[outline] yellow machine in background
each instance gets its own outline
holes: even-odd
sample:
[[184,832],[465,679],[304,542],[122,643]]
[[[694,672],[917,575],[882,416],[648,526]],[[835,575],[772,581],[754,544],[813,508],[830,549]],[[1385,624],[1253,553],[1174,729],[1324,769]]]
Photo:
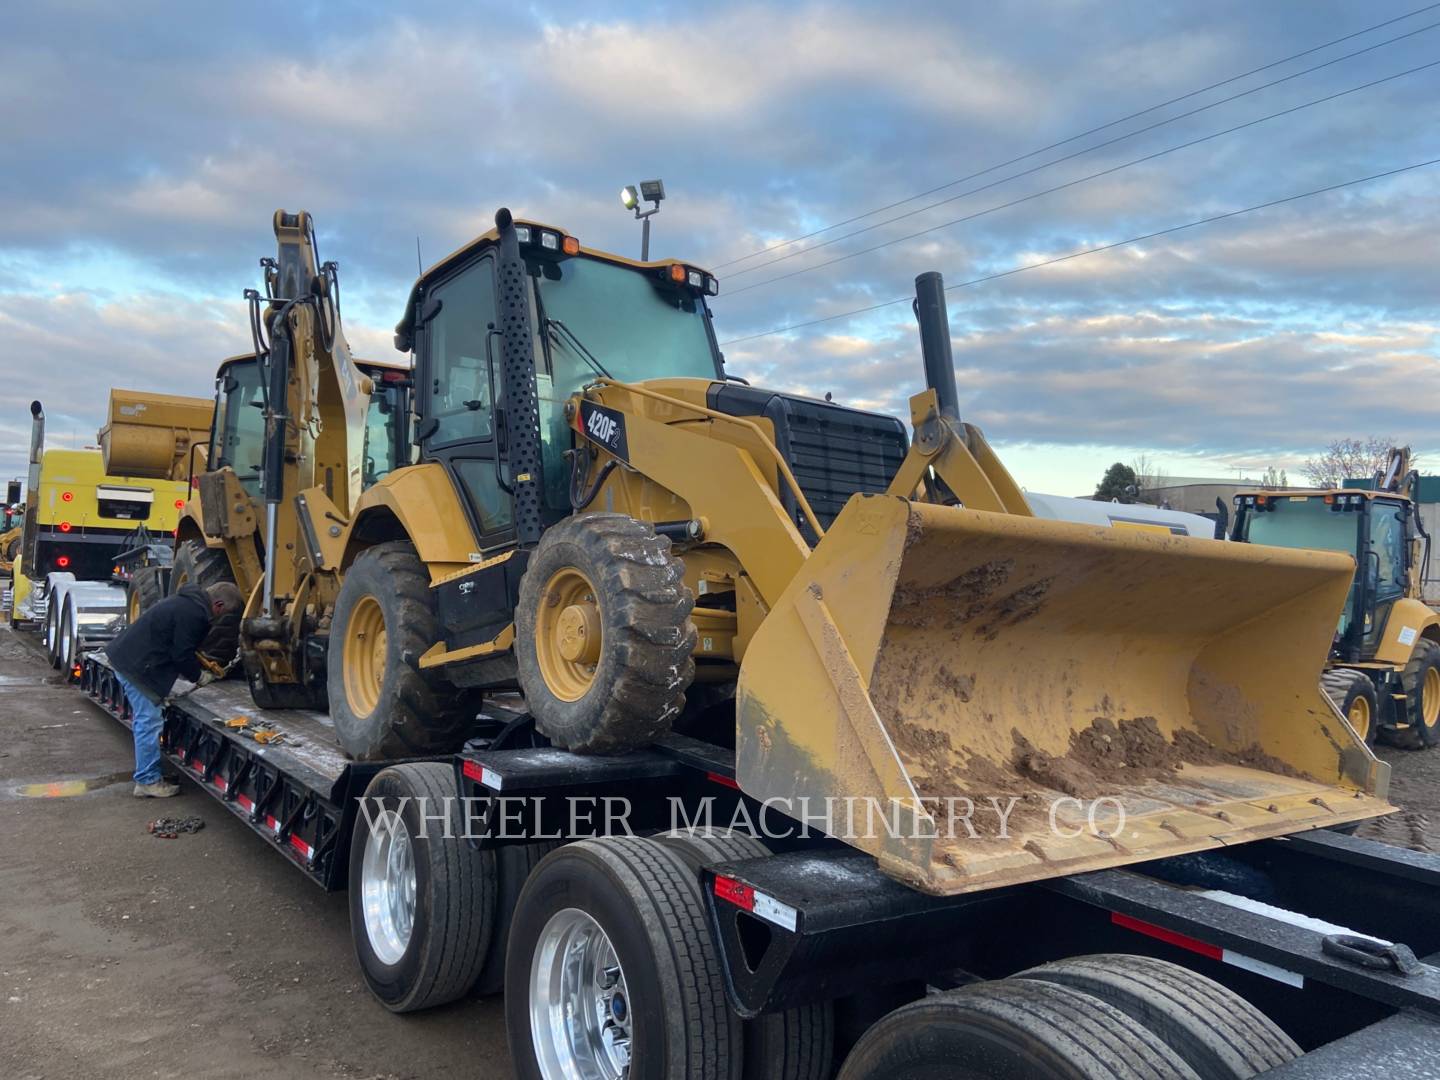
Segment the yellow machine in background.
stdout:
[[189,487],[173,461],[185,461],[197,426],[208,422],[209,402],[133,391],[113,390],[109,421],[99,434],[102,450],[44,449],[44,408],[33,401],[29,483],[11,615],[13,623],[43,618],[50,576],[81,582],[110,582],[117,557],[146,532],[169,534],[176,527]]
[[1288,547],[1330,550],[1352,555],[1356,568],[1333,638],[1323,680],[1327,692],[1360,736],[1372,744],[1383,731],[1416,748],[1440,745],[1440,615],[1422,600],[1422,583],[1431,548],[1414,497],[1419,475],[1411,469],[1409,447],[1395,448],[1372,489],[1335,489],[1310,493],[1242,492],[1236,496],[1232,539]]
[[[425,273],[415,285],[396,342],[416,356],[417,465],[397,469],[353,500],[312,564],[340,585],[325,615],[331,717],[352,756],[380,759],[433,750],[464,737],[465,690],[520,688],[539,731],[555,745],[586,753],[624,752],[675,729],[736,748],[739,787],[753,798],[875,808],[891,828],[834,829],[897,877],[930,893],[962,892],[1354,821],[1386,812],[1387,773],[1319,690],[1320,670],[1352,573],[1347,557],[1038,519],[977,429],[960,421],[940,275],[916,279],[927,390],[911,400],[911,440],[898,420],[736,383],[725,375],[708,314],[715,279],[687,263],[642,264],[582,248],[573,236],[500,212],[496,228]],[[965,804],[1015,799],[1007,829],[973,838],[949,828]]]

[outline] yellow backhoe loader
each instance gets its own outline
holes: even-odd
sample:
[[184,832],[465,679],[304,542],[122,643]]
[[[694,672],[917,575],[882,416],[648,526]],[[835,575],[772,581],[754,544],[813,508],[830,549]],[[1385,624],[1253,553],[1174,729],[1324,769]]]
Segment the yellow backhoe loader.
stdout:
[[275,215],[278,257],[264,259],[265,295],[248,291],[257,350],[225,360],[217,371],[215,409],[205,468],[194,475],[198,497],[188,504],[177,531],[171,593],[190,582],[234,581],[250,599],[242,625],[242,657],[254,700],[263,707],[325,707],[323,642],[337,582],[333,574],[317,573],[320,547],[339,535],[357,493],[408,459],[409,367],[405,364],[353,360],[341,328],[335,265],[316,261],[313,232],[307,215]]
[[[911,400],[911,438],[898,420],[751,386],[726,374],[707,308],[719,285],[701,268],[679,262],[638,263],[582,247],[575,236],[500,211],[495,228],[426,271],[413,287],[396,345],[415,354],[417,460],[342,503],[318,488],[297,493],[313,582],[305,599],[316,651],[327,653],[330,714],[346,751],[372,760],[440,749],[465,737],[473,690],[520,689],[540,734],[577,753],[621,752],[677,729],[736,747],[738,786],[753,798],[888,806],[894,827],[845,836],[895,876],[931,893],[960,892],[1354,821],[1386,812],[1387,772],[1319,689],[1320,673],[1353,571],[1350,557],[1038,519],[978,430],[960,420],[940,275],[916,279],[927,389]],[[298,365],[330,319],[326,286],[304,256],[292,281],[282,237],[281,286],[265,315],[272,357],[291,340]],[[1005,829],[952,839],[957,802],[1015,799]]]
[[1344,488],[1302,493],[1255,491],[1237,493],[1231,539],[1275,546],[1331,550],[1353,555],[1357,569],[1336,627],[1322,682],[1326,691],[1360,736],[1372,744],[1383,730],[1400,743],[1419,748],[1440,744],[1440,616],[1422,599],[1422,583],[1431,548],[1414,497],[1419,475],[1411,469],[1409,447],[1394,448],[1371,489]]

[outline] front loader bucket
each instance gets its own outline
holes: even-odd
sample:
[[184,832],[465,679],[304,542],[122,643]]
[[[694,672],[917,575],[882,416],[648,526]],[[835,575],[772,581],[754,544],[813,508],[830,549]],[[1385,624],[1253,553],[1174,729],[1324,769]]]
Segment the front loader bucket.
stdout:
[[1340,824],[1387,813],[1388,766],[1376,760],[1319,689],[1319,679],[1354,569],[1348,557],[958,509],[881,495],[853,497],[755,634],[742,661],[737,700],[737,778],[743,791],[800,822],[876,855],[885,871],[928,893],[960,893]]

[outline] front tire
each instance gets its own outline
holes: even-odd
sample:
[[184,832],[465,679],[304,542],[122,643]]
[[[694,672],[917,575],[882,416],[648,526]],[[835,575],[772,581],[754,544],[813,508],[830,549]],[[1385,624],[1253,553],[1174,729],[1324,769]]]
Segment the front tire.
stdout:
[[165,588],[162,568],[154,566],[143,566],[136,569],[128,583],[127,592],[127,624],[133,625],[143,613],[165,598]]
[[685,704],[685,692],[694,676],[695,628],[690,618],[694,598],[683,580],[683,564],[671,555],[669,539],[655,535],[651,526],[624,515],[595,513],[571,517],[546,530],[521,580],[516,618],[516,657],[519,683],[538,730],[555,745],[581,754],[614,754],[636,749],[667,733]]
[[361,552],[345,573],[334,611],[327,654],[328,707],[341,747],[355,760],[388,760],[457,751],[470,734],[477,711],[473,695],[450,686],[439,676],[419,669],[419,657],[443,637],[428,574],[413,546],[405,540],[382,543]]
[[1347,668],[1331,668],[1322,673],[1321,688],[1368,746],[1375,745],[1379,728],[1379,710],[1378,697],[1374,682],[1364,671]]
[[495,901],[495,860],[493,852],[474,849],[463,837],[464,824],[451,767],[438,762],[395,765],[374,776],[363,797],[376,827],[372,829],[362,811],[352,835],[349,872],[349,902],[352,936],[363,977],[374,996],[392,1012],[405,1013],[454,1001],[471,990],[484,964],[493,936]]

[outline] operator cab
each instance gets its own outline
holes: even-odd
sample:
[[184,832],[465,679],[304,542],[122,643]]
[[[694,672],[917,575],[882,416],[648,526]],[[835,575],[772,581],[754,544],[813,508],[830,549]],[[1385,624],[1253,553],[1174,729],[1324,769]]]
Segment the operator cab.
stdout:
[[1342,661],[1357,662],[1374,656],[1393,602],[1406,595],[1418,543],[1424,536],[1413,501],[1391,493],[1348,489],[1304,494],[1261,492],[1237,494],[1231,540],[1282,547],[1337,551],[1349,554],[1364,571],[1354,578],[1337,630],[1333,655]]
[[[253,498],[261,498],[262,463],[265,444],[264,377],[254,354],[244,354],[224,360],[218,371],[208,467],[212,470],[227,466],[234,470],[242,488]],[[410,463],[409,412],[410,371],[408,365],[356,359],[356,364],[375,383],[368,405],[364,439],[362,487],[370,487],[397,466]]]
[[[546,527],[571,513],[571,422],[564,413],[567,400],[602,375],[626,382],[678,378],[725,379],[706,297],[719,293],[717,280],[705,271],[674,261],[643,263],[581,247],[577,239],[538,222],[514,222],[526,273],[524,286],[532,337],[541,447],[541,520]],[[497,292],[498,230],[491,230],[425,272],[415,285],[396,335],[396,347],[415,354],[417,437],[423,459],[442,462],[457,487],[483,551],[513,546],[517,534],[509,480],[510,464],[502,357],[501,306]]]

